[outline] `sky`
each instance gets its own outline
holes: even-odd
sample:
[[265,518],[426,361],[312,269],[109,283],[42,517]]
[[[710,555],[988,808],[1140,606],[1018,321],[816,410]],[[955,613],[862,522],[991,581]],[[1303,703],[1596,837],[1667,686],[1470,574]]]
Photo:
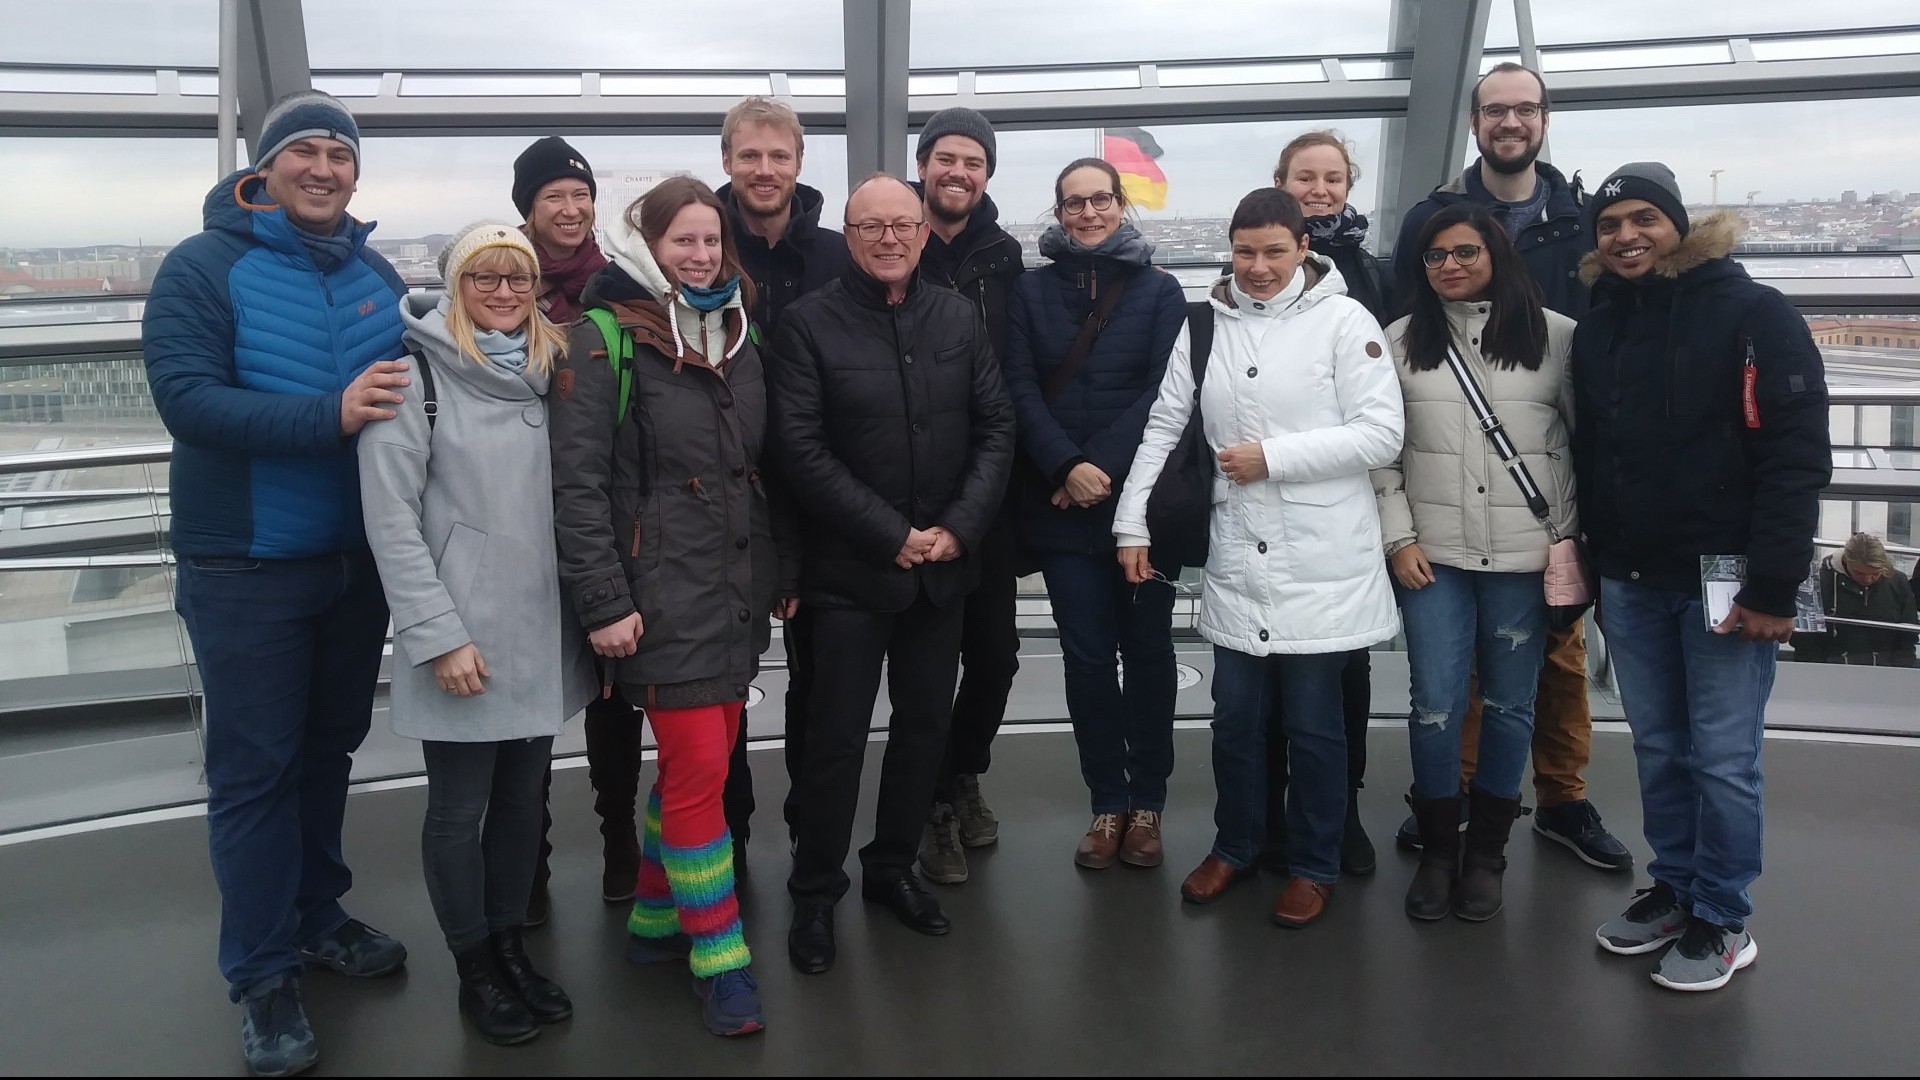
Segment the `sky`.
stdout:
[[[465,68],[837,70],[844,62],[839,0],[783,0],[776,19],[734,22],[715,35],[695,5],[572,0],[573,19],[528,19],[518,0],[304,0],[309,49],[315,70]],[[1623,161],[1667,160],[1690,200],[1707,201],[1709,170],[1722,169],[1721,200],[1738,203],[1753,189],[1764,202],[1920,187],[1920,99],[1901,98],[1593,111],[1565,109],[1553,113],[1549,157],[1595,182]],[[1390,0],[1358,0],[1337,5],[1299,0],[1037,2],[1033,0],[916,0],[911,10],[911,64],[916,71],[966,65],[1047,64],[1364,53],[1390,49]],[[216,178],[213,139],[0,138],[0,247],[174,242],[199,228],[201,202]],[[479,217],[510,217],[511,160],[531,138],[463,137],[416,139],[368,136],[363,151],[363,182],[351,208],[390,238],[448,231]],[[7,0],[8,33],[0,45],[0,64],[61,62],[195,66],[215,63],[216,0]],[[1914,0],[1851,0],[1842,6],[1794,0],[1616,1],[1533,0],[1536,31],[1542,44],[1905,25],[1920,20]],[[1170,185],[1165,215],[1224,216],[1246,191],[1269,182],[1279,147],[1300,131],[1333,126],[1353,142],[1363,175],[1352,201],[1363,211],[1377,205],[1383,121],[1347,118],[1338,122],[1151,125]],[[1001,132],[998,171],[989,188],[1006,219],[1037,220],[1046,213],[1055,173],[1096,146],[1092,129]],[[687,170],[717,184],[722,176],[716,136],[574,139],[596,168]],[[835,214],[846,187],[844,138],[814,135],[801,180],[823,189]],[[1506,0],[1493,0],[1488,48],[1513,44],[1512,10]]]

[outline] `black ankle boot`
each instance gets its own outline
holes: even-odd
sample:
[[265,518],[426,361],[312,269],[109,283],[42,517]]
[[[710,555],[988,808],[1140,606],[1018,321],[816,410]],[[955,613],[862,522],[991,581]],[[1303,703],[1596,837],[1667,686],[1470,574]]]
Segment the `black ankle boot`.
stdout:
[[1350,790],[1349,804],[1343,830],[1340,859],[1342,872],[1348,875],[1361,876],[1373,874],[1377,867],[1377,856],[1373,845],[1366,833],[1360,818],[1358,806],[1358,788]]
[[504,983],[518,999],[537,1023],[550,1024],[568,1019],[573,1013],[570,999],[558,985],[535,970],[525,949],[521,931],[517,928],[494,933],[490,939],[491,950]]
[[1490,919],[1502,910],[1502,878],[1506,865],[1504,852],[1513,822],[1518,815],[1520,800],[1495,797],[1472,785],[1469,794],[1469,823],[1464,835],[1462,865],[1453,911],[1461,919],[1478,922]]
[[454,953],[460,982],[458,997],[459,1012],[470,1021],[481,1038],[498,1045],[513,1045],[531,1040],[539,1034],[538,1026],[524,1005],[508,988],[499,974],[489,944],[483,942]]
[[624,834],[616,833],[603,835],[603,900],[610,904],[626,904],[633,900],[641,858],[640,841],[635,833],[630,831]]
[[1452,909],[1453,896],[1460,873],[1461,836],[1458,827],[1462,797],[1458,795],[1439,799],[1420,799],[1409,793],[1407,799],[1418,827],[1422,844],[1419,864],[1405,899],[1405,912],[1414,919],[1431,921],[1443,918]]

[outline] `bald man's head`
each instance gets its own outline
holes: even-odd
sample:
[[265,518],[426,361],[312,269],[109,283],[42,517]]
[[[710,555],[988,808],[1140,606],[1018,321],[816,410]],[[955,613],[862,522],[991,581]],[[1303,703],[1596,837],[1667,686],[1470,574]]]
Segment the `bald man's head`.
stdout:
[[857,185],[848,198],[844,231],[852,258],[858,269],[886,287],[893,300],[902,297],[917,267],[926,239],[924,213],[920,196],[901,178],[885,173],[874,173]]

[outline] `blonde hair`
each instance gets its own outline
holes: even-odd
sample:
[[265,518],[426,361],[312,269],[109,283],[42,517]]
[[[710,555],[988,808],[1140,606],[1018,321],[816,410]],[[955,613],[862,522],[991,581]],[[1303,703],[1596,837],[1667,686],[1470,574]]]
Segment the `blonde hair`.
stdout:
[[1291,159],[1300,152],[1315,146],[1325,146],[1339,150],[1347,164],[1350,189],[1360,179],[1360,171],[1353,159],[1353,147],[1337,130],[1325,129],[1307,132],[1291,140],[1282,150],[1274,172],[1274,185],[1279,186],[1284,184]]
[[723,120],[721,139],[723,159],[730,157],[733,135],[742,124],[759,124],[783,129],[793,136],[796,160],[804,156],[804,129],[793,109],[785,103],[766,96],[749,96],[730,108]]
[[1842,550],[1842,558],[1847,564],[1864,568],[1878,569],[1882,574],[1892,576],[1896,569],[1882,541],[1872,533],[1858,532],[1849,537]]
[[[516,247],[494,246],[483,249],[464,261],[458,269],[460,273],[482,270],[504,274],[531,273],[534,277],[527,318],[520,328],[527,338],[528,370],[537,374],[549,372],[555,360],[565,349],[566,333],[547,319],[534,299],[539,295],[540,279],[537,263]],[[450,305],[446,321],[449,333],[462,355],[478,363],[488,362],[477,344],[475,326],[462,298],[463,286],[456,279],[448,290]]]

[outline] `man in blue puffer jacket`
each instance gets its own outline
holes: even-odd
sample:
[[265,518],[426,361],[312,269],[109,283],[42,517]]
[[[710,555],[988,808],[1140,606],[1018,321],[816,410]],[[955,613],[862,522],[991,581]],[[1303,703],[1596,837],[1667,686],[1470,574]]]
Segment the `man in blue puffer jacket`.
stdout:
[[234,1001],[244,1002],[243,1050],[256,1075],[287,1075],[310,1066],[318,1054],[300,1000],[302,962],[321,963],[349,975],[386,975],[404,964],[404,947],[347,915],[339,902],[352,883],[340,839],[351,757],[366,734],[389,615],[362,526],[354,437],[365,424],[390,418],[406,379],[397,302],[407,288],[384,259],[364,246],[372,227],[345,215],[358,175],[359,132],[343,105],[326,94],[307,92],[286,97],[267,114],[256,142],[255,166],[221,180],[205,200],[205,230],[173,249],[154,281],[143,324],[143,348],[154,401],[175,442],[171,471],[172,543],[178,562],[178,608],[194,646],[206,702],[204,741],[211,857],[223,901],[218,960]]

